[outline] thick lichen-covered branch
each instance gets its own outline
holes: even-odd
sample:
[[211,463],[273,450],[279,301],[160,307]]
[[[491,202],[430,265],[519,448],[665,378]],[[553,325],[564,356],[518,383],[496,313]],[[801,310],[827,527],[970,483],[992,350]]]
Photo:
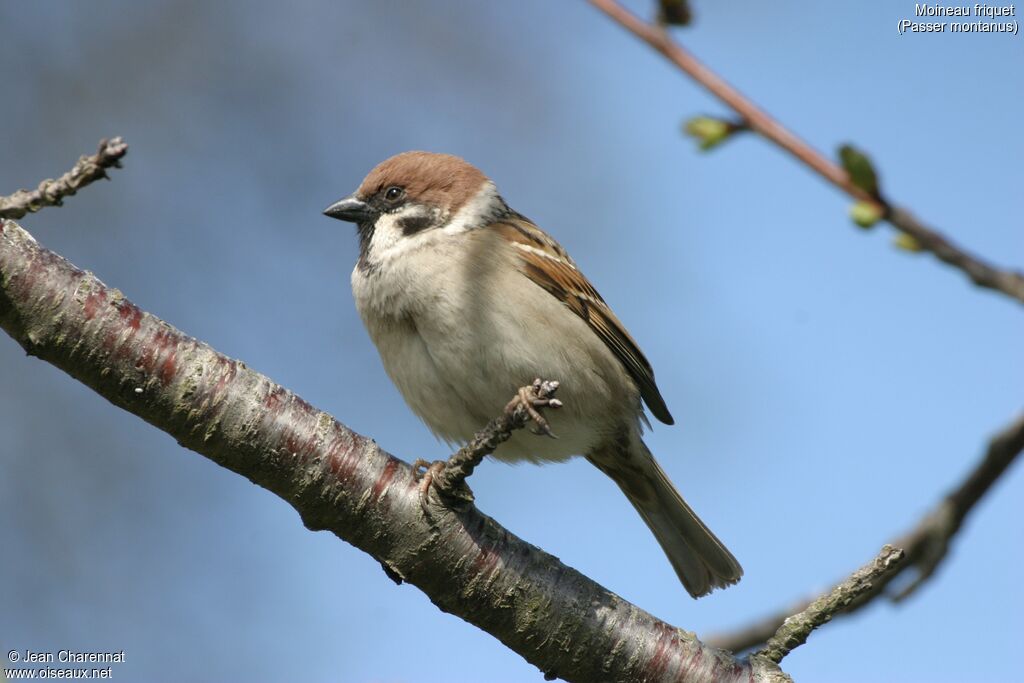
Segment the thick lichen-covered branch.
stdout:
[[63,198],[73,195],[80,189],[98,179],[107,177],[106,170],[113,167],[119,167],[121,158],[127,153],[128,145],[119,137],[101,140],[96,154],[82,156],[72,169],[56,180],[48,179],[41,182],[35,190],[19,190],[8,197],[0,197],[0,219],[19,219],[28,213],[37,211],[47,206],[61,205]]
[[752,130],[791,155],[827,181],[857,201],[873,207],[876,214],[913,240],[916,250],[930,252],[945,263],[962,271],[978,286],[1000,292],[1024,304],[1024,273],[1000,269],[958,246],[935,229],[924,224],[910,212],[887,201],[882,202],[877,194],[869,193],[855,183],[844,168],[816,150],[745,96],[673,39],[663,27],[641,19],[614,0],[589,0],[593,5],[650,46],[739,115],[736,130]]
[[788,679],[770,661],[745,661],[700,643],[692,634],[657,619],[502,528],[470,503],[451,507],[433,505],[426,514],[413,468],[273,381],[139,309],[123,295],[39,245],[17,223],[0,222],[0,326],[28,352],[60,368],[118,406],[142,418],[196,452],[270,490],[293,506],[309,529],[328,530],[374,557],[392,577],[417,586],[439,607],[487,631],[549,675],[575,681],[780,681]]

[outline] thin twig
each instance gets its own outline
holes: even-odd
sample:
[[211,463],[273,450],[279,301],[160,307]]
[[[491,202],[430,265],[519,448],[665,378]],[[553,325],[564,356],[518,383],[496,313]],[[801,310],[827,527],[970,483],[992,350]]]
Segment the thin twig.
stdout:
[[1000,270],[955,245],[939,232],[925,225],[909,211],[897,206],[891,206],[884,219],[899,230],[913,237],[923,250],[931,253],[942,261],[962,271],[978,286],[1001,292],[1024,303],[1024,274],[1010,270]]
[[985,454],[968,476],[909,534],[893,542],[902,545],[907,551],[910,562],[917,570],[917,574],[907,585],[891,595],[894,601],[904,600],[933,575],[934,571],[947,554],[951,540],[960,529],[967,515],[992,486],[1024,450],[1024,413],[1012,423],[991,439]]
[[998,291],[1024,304],[1024,274],[1010,270],[1000,270],[954,244],[936,230],[922,223],[909,212],[891,204],[882,205],[878,200],[854,184],[844,169],[802,140],[702,63],[672,38],[664,28],[644,21],[624,8],[615,0],[589,0],[592,4],[653,48],[737,113],[751,129],[793,156],[843,192],[855,199],[873,205],[882,217],[897,229],[914,237],[923,250],[930,252],[944,262],[963,271],[977,286]]
[[904,550],[886,544],[880,553],[872,562],[856,571],[847,579],[836,586],[827,594],[820,597],[799,613],[785,620],[766,644],[755,656],[764,657],[777,664],[792,650],[805,643],[812,631],[831,620],[834,615],[846,609],[849,605],[871,589],[887,575],[895,572],[904,559]]
[[81,157],[72,169],[56,180],[49,179],[43,180],[35,190],[19,190],[7,197],[0,197],[0,218],[19,219],[28,213],[38,211],[47,206],[60,206],[64,197],[73,195],[81,188],[100,178],[107,178],[106,169],[120,166],[120,161],[127,152],[128,146],[120,136],[100,141],[96,154]]
[[[509,439],[513,431],[522,428],[532,420],[537,424],[536,434],[554,436],[539,411],[544,408],[560,409],[562,402],[553,397],[560,384],[556,381],[537,379],[529,386],[521,388],[499,416],[493,419],[466,444],[446,461],[440,461],[430,467],[438,473],[430,475],[437,490],[449,498],[472,501],[473,497],[465,482],[479,464],[501,444]],[[422,465],[422,461],[417,461],[416,465]]]
[[[893,572],[876,581],[873,587],[848,604],[839,614],[853,613],[882,594],[894,601],[902,601],[927,581],[947,554],[951,541],[962,525],[964,520],[977,503],[1024,450],[1024,413],[991,439],[984,455],[964,480],[952,491],[909,532],[892,541],[893,545],[904,549],[907,559]],[[733,632],[722,634],[705,639],[709,644],[735,652],[740,652],[757,646],[767,641],[780,627],[790,614],[807,608],[814,601],[806,601]],[[885,590],[897,580],[909,577],[909,582],[903,587],[893,591]]]

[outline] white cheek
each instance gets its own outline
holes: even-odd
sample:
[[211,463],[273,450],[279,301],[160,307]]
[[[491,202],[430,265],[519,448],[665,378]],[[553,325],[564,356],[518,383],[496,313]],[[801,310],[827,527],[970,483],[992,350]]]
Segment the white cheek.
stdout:
[[430,216],[435,212],[428,207],[416,205],[409,205],[396,212],[383,215],[378,219],[370,243],[369,256],[370,262],[380,262],[391,259],[409,250],[414,249],[431,239],[430,234],[434,231],[430,229],[421,231],[411,235],[405,235],[401,227],[401,223],[404,218]]
[[[392,262],[406,254],[435,244],[454,235],[475,229],[487,223],[495,213],[504,206],[493,183],[487,181],[477,193],[454,214],[450,216],[444,211],[422,205],[410,204],[393,213],[383,214],[376,222],[367,255],[367,261],[372,265],[381,265],[387,262]],[[405,235],[401,227],[404,218],[431,216],[435,225],[444,227],[421,230],[411,235]]]
[[403,236],[399,223],[403,213],[399,212],[394,214],[383,214],[376,222],[370,244],[370,252],[371,256],[379,256],[385,253],[398,243]]

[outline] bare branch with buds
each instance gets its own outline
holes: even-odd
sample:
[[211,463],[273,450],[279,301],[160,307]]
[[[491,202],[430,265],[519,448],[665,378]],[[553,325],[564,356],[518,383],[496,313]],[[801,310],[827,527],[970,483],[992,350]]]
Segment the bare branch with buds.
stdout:
[[[887,221],[900,232],[896,244],[905,250],[929,252],[945,263],[965,273],[977,286],[1000,292],[1024,304],[1024,272],[1000,269],[955,244],[936,230],[920,221],[909,211],[884,201],[880,194],[871,192],[858,185],[847,169],[826,157],[781,124],[704,64],[670,36],[664,27],[644,21],[623,7],[615,0],[589,0],[593,5],[657,51],[735,112],[740,118],[732,130],[718,129],[710,138],[704,130],[690,131],[706,150],[738,130],[751,130],[790,154],[830,183],[854,199],[853,217],[861,226],[879,220]],[[708,117],[703,117],[701,125],[707,126]]]

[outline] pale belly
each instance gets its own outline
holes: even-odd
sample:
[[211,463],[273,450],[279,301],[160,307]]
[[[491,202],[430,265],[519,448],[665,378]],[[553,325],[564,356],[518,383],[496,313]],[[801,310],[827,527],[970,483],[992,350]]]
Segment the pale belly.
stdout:
[[624,430],[639,430],[640,401],[637,389],[621,364],[582,320],[551,295],[514,269],[501,266],[502,246],[476,242],[471,257],[454,258],[448,253],[435,253],[414,265],[415,255],[406,255],[404,263],[416,266],[405,270],[395,267],[369,274],[354,271],[352,281],[357,307],[389,376],[411,408],[437,436],[451,443],[464,443],[501,412],[519,389],[537,378],[560,381],[558,396],[564,406],[544,413],[558,439],[533,434],[528,427],[518,431],[493,454],[499,459],[543,461],[562,460],[591,452],[597,445]]
[[589,452],[601,436],[582,409],[589,405],[586,386],[595,383],[578,380],[579,369],[565,363],[532,362],[503,350],[499,343],[460,346],[458,353],[445,342],[439,343],[429,332],[424,336],[411,322],[384,325],[372,333],[387,373],[411,408],[438,437],[450,443],[464,443],[502,412],[519,387],[530,384],[534,378],[557,379],[560,383],[558,394],[564,405],[558,410],[549,409],[544,413],[558,439],[533,434],[528,427],[518,431],[495,451],[494,458],[511,461],[525,460],[542,461],[562,460]]

